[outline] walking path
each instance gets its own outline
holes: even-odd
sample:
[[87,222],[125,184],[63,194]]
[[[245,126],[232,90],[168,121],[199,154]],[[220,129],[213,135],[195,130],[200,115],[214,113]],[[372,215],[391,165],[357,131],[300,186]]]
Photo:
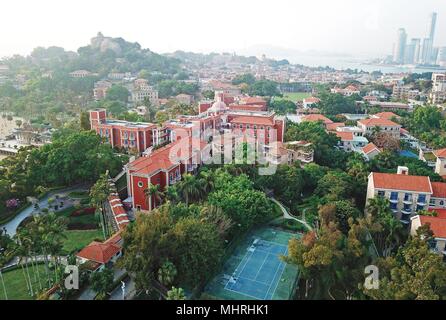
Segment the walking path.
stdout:
[[[92,291],[91,286],[89,286],[79,295],[78,300],[92,300],[96,297],[97,293],[93,290]],[[121,284],[119,287],[112,292],[112,297],[114,294],[115,298],[111,300],[122,300]],[[114,276],[114,281],[115,281],[121,277],[125,272],[124,270],[115,268],[114,270],[113,268]],[[129,287],[127,287],[127,282],[126,285],[126,299],[127,299],[128,294],[130,298],[132,287],[134,292],[134,284],[132,284],[128,283]]]
[[289,220],[294,220],[302,224],[310,231],[314,230],[313,229],[306,221],[299,219],[290,214],[286,208],[278,201],[274,198],[271,198],[271,200],[279,206],[283,213],[283,218]]
[[[125,293],[124,300],[132,300],[136,293],[136,290],[134,281],[129,277],[124,281],[125,285]],[[123,300],[121,284],[114,290],[112,292],[109,300]]]
[[[34,206],[35,205],[31,204],[19,213],[10,221],[3,225],[0,225],[0,229],[6,229],[6,233],[11,236],[11,237],[15,235],[18,227],[23,220],[32,215],[35,210]],[[41,199],[37,202],[40,209],[47,208],[49,207],[48,200],[49,198],[53,198],[56,195],[60,195],[62,198],[68,196],[69,193],[75,191],[83,191],[87,190],[87,188],[76,186],[51,192],[47,195]],[[73,203],[69,200],[63,199],[64,205],[63,209],[73,206]]]

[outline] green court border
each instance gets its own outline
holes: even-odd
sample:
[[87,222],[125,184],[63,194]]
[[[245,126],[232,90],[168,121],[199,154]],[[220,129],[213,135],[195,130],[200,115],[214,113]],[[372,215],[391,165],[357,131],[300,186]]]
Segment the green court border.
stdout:
[[[209,298],[221,300],[257,300],[254,298],[237,292],[226,290],[225,287],[227,282],[224,278],[224,275],[232,275],[235,270],[245,256],[248,249],[256,238],[284,245],[288,245],[288,241],[292,238],[298,238],[302,235],[281,230],[268,226],[250,232],[234,250],[231,256],[227,259],[218,275],[213,278],[206,286],[203,296]],[[299,274],[298,269],[294,265],[286,264],[271,300],[289,300],[293,295],[297,286]]]

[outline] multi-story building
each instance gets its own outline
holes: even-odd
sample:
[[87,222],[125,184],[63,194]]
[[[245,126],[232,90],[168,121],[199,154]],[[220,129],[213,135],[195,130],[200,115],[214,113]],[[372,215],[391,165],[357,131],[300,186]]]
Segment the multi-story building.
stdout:
[[406,224],[410,224],[410,217],[414,216],[418,211],[425,210],[429,208],[436,208],[442,203],[446,203],[446,183],[432,183],[429,177],[425,176],[411,176],[407,167],[398,167],[396,174],[386,173],[378,173],[374,172],[370,174],[368,178],[367,201],[378,196],[386,198],[390,201],[390,207],[396,217]]
[[90,71],[84,70],[77,70],[70,73],[69,72],[70,77],[75,78],[84,78],[93,75]]
[[429,242],[429,246],[431,250],[437,253],[442,255],[445,262],[446,258],[446,212],[443,210],[434,210],[437,212],[437,216],[429,216],[417,215],[411,218],[411,228],[410,232],[412,236],[416,235],[418,228],[424,225],[429,225],[430,230],[433,232],[433,239]]
[[369,142],[366,137],[355,135],[351,132],[335,131],[336,136],[341,140],[338,143],[338,148],[344,151],[349,152],[360,152]]
[[90,120],[91,128],[95,131],[109,143],[114,147],[118,147],[128,149],[134,149],[141,153],[145,151],[149,148],[167,142],[165,129],[157,127],[157,125],[149,123],[137,123],[125,121],[106,119],[106,109],[98,109],[90,111]]
[[160,205],[155,195],[149,195],[147,190],[153,185],[158,185],[162,191],[169,186],[174,185],[182,179],[182,175],[186,173],[194,174],[206,158],[210,156],[210,146],[201,139],[189,138],[180,139],[166,146],[152,152],[131,162],[125,167],[127,180],[128,198],[124,201],[131,203],[132,207],[137,210],[151,211]]
[[294,141],[285,143],[280,142],[273,146],[269,145],[264,146],[264,157],[270,162],[274,164],[286,164],[290,165],[298,161],[300,161],[303,165],[314,162],[314,149],[312,143],[304,141]]
[[305,108],[306,109],[315,107],[320,101],[320,99],[315,97],[311,97],[303,99],[303,108]]
[[307,115],[303,115],[301,118],[301,122],[322,122],[325,127],[328,125],[333,124],[334,122],[323,115],[321,114],[309,114]]
[[397,40],[394,51],[393,62],[400,64],[404,63],[405,52],[407,40],[407,34],[404,28],[400,28],[398,31]]
[[238,87],[229,83],[213,80],[203,84],[202,85],[201,87],[202,91],[208,91],[208,90],[216,92],[220,92],[230,96],[237,96],[241,94],[241,89]]
[[439,149],[441,150],[436,150],[432,152],[432,153],[436,160],[435,161],[435,173],[436,173],[443,177],[446,177],[446,149]]
[[372,101],[368,103],[373,107],[375,107],[379,108],[384,111],[399,111],[397,110],[406,111],[410,111],[410,107],[407,103],[395,102],[390,102],[384,101],[386,102],[376,101]]
[[95,83],[93,91],[94,99],[98,101],[103,99],[106,97],[106,93],[108,90],[108,89],[112,87],[112,82],[102,80]]
[[158,91],[153,88],[153,87],[145,85],[141,86],[135,86],[131,91],[131,98],[132,102],[137,103],[143,102],[146,98],[154,105],[158,105],[159,101],[158,95]]
[[393,87],[393,91],[392,96],[394,99],[401,100],[414,100],[421,95],[420,91],[416,89],[414,89],[410,86],[403,85],[399,84],[397,84]]
[[359,95],[360,94],[360,90],[355,86],[354,85],[350,85],[343,89],[341,88],[335,88],[331,89],[331,93],[340,94],[344,95],[345,96]]
[[180,94],[175,97],[178,103],[187,105],[191,105],[194,101],[194,97],[192,95],[184,94]]
[[368,119],[360,120],[357,122],[358,126],[363,130],[363,135],[371,135],[377,130],[384,133],[388,134],[397,139],[400,139],[400,135],[401,125],[398,124],[390,120],[381,118],[370,118]]
[[434,73],[432,76],[432,81],[433,81],[431,94],[430,95],[430,99],[431,103],[436,104],[442,103],[446,101],[446,73]]

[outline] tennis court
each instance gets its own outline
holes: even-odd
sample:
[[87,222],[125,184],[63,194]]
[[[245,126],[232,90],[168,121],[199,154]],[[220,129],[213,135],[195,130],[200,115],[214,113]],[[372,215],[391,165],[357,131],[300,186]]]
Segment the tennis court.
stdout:
[[285,263],[280,260],[280,255],[287,255],[287,247],[279,244],[256,239],[237,268],[225,287],[228,290],[246,295],[256,299],[265,300],[271,300],[285,267]]
[[297,281],[298,270],[295,266],[287,264],[279,257],[288,255],[288,243],[289,239],[297,235],[268,227],[256,231],[246,237],[234,251],[225,264],[221,273],[210,282],[205,290],[207,295],[215,299],[266,300],[284,300],[289,299],[293,292]]

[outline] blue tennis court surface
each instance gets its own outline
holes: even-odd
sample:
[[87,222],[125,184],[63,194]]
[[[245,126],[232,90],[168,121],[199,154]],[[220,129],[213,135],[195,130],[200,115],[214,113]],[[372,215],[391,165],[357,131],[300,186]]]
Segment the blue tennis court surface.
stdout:
[[248,249],[245,255],[240,263],[228,280],[225,289],[234,292],[248,296],[255,299],[266,300],[271,300],[275,292],[285,268],[286,264],[280,260],[280,255],[287,255],[287,246],[263,240],[256,239]]

